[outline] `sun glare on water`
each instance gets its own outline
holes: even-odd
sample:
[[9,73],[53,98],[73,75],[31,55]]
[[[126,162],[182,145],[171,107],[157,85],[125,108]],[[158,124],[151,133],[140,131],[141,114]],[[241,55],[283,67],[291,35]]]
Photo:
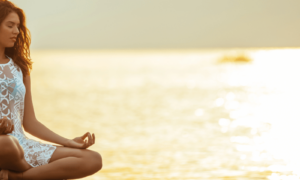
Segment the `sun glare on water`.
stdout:
[[96,133],[96,144],[89,149],[97,151],[102,155],[104,164],[102,171],[83,179],[108,180],[159,179],[163,180],[228,179],[267,179],[271,180],[292,179],[300,179],[299,146],[296,141],[300,135],[299,126],[300,116],[298,112],[300,100],[299,70],[300,64],[300,49],[270,49],[266,50],[244,50],[248,58],[246,63],[218,62],[217,59],[229,51],[192,51],[182,52],[172,51],[134,52],[118,51],[114,52],[98,51],[33,51],[32,56],[34,62],[32,76],[32,91],[35,110],[38,119],[53,131],[67,138],[73,138],[81,135],[88,131]]

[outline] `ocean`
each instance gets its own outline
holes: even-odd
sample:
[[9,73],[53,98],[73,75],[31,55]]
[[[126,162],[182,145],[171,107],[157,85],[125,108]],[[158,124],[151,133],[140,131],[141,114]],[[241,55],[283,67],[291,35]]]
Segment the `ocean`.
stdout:
[[[300,179],[299,161],[300,147],[296,142],[300,134],[299,127],[300,116],[299,112],[300,92],[299,78],[300,74],[300,49],[282,48],[284,49],[235,49],[201,50],[33,50],[31,54],[33,65],[31,81],[33,104],[37,119],[57,134],[70,139],[80,136],[87,132],[96,133],[96,143],[88,149],[101,153],[103,160],[103,169],[97,173],[82,179],[93,180],[220,180],[245,180],[258,179],[265,180]],[[251,62],[219,62],[225,56],[233,57],[242,54],[250,58]],[[38,139],[26,133],[28,137],[46,143],[53,144]]]

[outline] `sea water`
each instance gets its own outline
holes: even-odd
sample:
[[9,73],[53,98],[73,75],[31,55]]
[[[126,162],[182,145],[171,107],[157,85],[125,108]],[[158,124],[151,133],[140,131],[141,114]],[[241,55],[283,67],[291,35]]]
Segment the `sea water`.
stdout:
[[[205,179],[218,180],[267,179],[271,180],[290,179],[299,179],[299,154],[300,147],[297,140],[300,135],[299,127],[300,82],[300,49],[228,49],[224,50],[135,50],[32,50],[33,67],[31,81],[33,102],[37,119],[57,134],[70,139],[80,136],[87,132],[96,133],[96,143],[88,149],[101,153],[103,160],[103,169],[97,173],[83,179],[108,180],[193,180]],[[230,56],[241,52],[245,54],[253,61],[246,63],[217,63],[225,54]],[[37,139],[29,134],[30,138]]]

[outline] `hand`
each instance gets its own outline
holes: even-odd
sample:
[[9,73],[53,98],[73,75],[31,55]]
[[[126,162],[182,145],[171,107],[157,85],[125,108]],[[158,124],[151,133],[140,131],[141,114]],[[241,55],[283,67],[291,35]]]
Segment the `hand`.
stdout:
[[14,125],[12,120],[7,119],[7,117],[5,116],[1,119],[0,120],[0,135],[11,133],[14,129]]
[[[81,149],[85,149],[94,144],[95,142],[95,137],[94,132],[92,136],[89,132],[88,132],[83,135],[84,136],[73,138],[75,139],[69,140],[67,142],[65,146],[64,144],[64,147],[68,147]],[[87,140],[83,140],[87,137],[88,137],[88,142]]]

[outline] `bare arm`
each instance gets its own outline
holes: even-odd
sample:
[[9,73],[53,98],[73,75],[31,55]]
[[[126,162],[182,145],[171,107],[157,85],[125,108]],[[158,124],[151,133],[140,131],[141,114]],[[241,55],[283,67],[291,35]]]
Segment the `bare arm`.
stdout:
[[25,78],[24,83],[26,90],[24,108],[23,126],[25,131],[33,135],[34,136],[39,138],[43,140],[58,144],[65,146],[68,143],[66,142],[70,139],[67,139],[55,133],[49,129],[44,125],[37,120],[35,116],[31,93],[31,79],[29,75],[28,74]]

